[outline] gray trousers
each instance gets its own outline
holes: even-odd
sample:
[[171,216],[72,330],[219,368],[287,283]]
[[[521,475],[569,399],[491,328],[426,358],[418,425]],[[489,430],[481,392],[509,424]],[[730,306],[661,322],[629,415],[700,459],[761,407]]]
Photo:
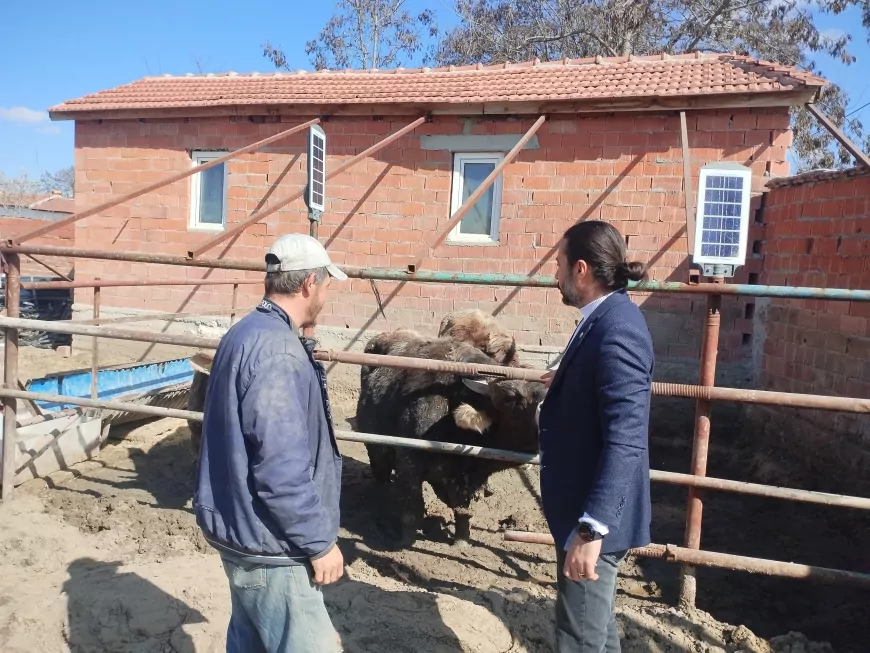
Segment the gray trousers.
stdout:
[[615,614],[615,604],[618,568],[628,552],[600,555],[596,566],[597,580],[580,582],[571,580],[564,575],[563,570],[567,552],[557,546],[557,591],[556,614],[556,653],[620,653],[621,649]]

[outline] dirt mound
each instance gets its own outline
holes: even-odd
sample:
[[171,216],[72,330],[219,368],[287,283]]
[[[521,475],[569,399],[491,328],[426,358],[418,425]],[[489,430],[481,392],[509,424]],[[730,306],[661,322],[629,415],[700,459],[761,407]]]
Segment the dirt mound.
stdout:
[[[111,441],[96,460],[20,488],[14,502],[0,507],[0,640],[4,653],[31,651],[110,651],[122,653],[222,652],[230,601],[219,557],[205,543],[191,512],[194,469],[183,421],[159,420],[130,430],[122,441]],[[346,578],[323,591],[346,652],[529,653],[553,650],[555,552],[549,547],[503,542],[502,529],[546,530],[539,508],[537,467],[518,468],[493,476],[490,492],[477,504],[472,522],[472,547],[459,548],[450,544],[450,513],[426,487],[427,531],[412,548],[394,550],[378,525],[379,503],[363,445],[342,443],[344,462],[341,543],[347,565]],[[793,634],[767,641],[743,627],[729,626],[700,611],[687,614],[667,606],[652,562],[628,559],[619,580],[618,619],[625,653],[833,653],[830,647]]]

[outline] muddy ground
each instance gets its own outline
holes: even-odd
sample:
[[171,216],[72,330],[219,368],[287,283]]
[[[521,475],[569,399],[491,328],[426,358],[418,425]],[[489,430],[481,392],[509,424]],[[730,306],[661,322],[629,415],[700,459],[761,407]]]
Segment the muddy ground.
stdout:
[[[201,652],[222,650],[230,603],[219,558],[204,544],[191,512],[194,467],[184,421],[162,419],[114,430],[98,459],[18,488],[15,502],[0,507],[0,651]],[[412,549],[392,551],[376,523],[378,502],[363,445],[343,442],[344,468],[341,545],[347,564],[347,578],[326,589],[327,600],[346,651],[413,652],[421,651],[528,652],[552,650],[555,556],[550,547],[503,542],[502,528],[547,531],[538,507],[536,467],[511,470],[493,478],[493,494],[478,504],[472,526],[473,547],[452,547],[444,531],[450,527],[448,511],[429,492],[427,533]],[[699,612],[683,613],[673,609],[678,589],[678,566],[660,561],[629,559],[621,572],[619,599],[620,627],[626,652],[777,651],[854,653],[868,651],[870,592],[707,569],[699,570]],[[869,572],[868,527],[846,513],[719,493],[709,495],[705,506],[703,548]],[[680,543],[685,515],[685,490],[654,484],[654,541]],[[654,468],[685,472],[689,464],[690,442],[652,433],[652,460]],[[344,429],[355,411],[354,371],[340,366],[329,375],[337,425]],[[711,474],[733,479],[749,474],[749,459],[737,444],[720,441],[710,451]]]

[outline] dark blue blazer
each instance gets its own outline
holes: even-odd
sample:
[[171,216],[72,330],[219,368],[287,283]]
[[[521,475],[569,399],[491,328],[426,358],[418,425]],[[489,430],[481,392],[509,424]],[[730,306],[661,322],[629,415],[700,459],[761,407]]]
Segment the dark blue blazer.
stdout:
[[649,414],[654,356],[651,336],[641,312],[624,291],[617,291],[600,304],[589,319],[584,321],[560,363],[540,412],[541,488],[544,513],[557,546],[562,548],[584,512],[608,526],[609,532],[602,543],[602,553],[612,553],[649,544],[651,515],[648,445]]

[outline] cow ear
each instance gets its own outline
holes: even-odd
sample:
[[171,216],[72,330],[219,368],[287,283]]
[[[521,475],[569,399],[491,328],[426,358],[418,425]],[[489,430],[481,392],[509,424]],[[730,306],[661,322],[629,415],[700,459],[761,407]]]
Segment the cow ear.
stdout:
[[491,394],[491,389],[489,384],[486,380],[482,380],[467,378],[463,378],[463,383],[470,389],[480,394],[487,395],[487,396]]

